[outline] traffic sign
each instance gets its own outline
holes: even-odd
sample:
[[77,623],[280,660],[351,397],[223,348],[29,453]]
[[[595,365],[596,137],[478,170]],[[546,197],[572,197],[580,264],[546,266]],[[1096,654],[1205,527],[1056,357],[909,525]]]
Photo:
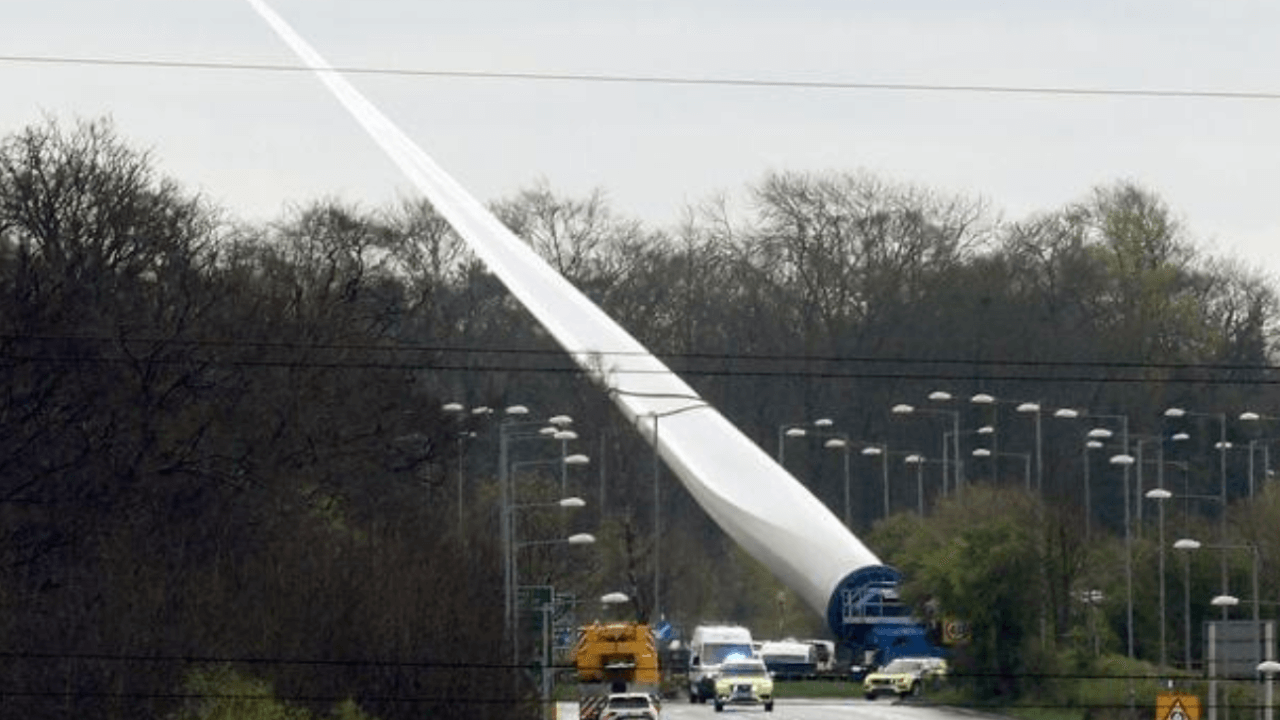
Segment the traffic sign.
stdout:
[[1200,720],[1200,698],[1196,695],[1181,693],[1159,693],[1157,697],[1155,720]]

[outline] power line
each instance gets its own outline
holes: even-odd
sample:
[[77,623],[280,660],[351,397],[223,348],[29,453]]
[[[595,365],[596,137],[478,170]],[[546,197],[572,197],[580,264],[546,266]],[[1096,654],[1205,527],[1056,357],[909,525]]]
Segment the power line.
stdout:
[[[635,350],[565,350],[558,348],[490,347],[470,345],[407,343],[394,346],[373,343],[264,341],[233,339],[182,339],[139,336],[127,338],[101,335],[41,334],[37,335],[0,335],[0,344],[83,342],[116,345],[154,344],[165,350],[194,349],[241,349],[316,352],[356,352],[368,355],[392,355],[427,354],[514,357],[569,361],[574,355],[607,358],[646,357],[652,353]],[[669,362],[682,361],[756,363],[797,363],[934,366],[972,368],[1095,370],[1103,372],[1138,371],[1221,373],[1270,373],[1280,371],[1280,367],[1256,364],[1097,360],[992,359],[979,361],[952,357],[933,358],[909,355],[888,356],[776,353],[658,352],[652,354]],[[381,363],[358,359],[326,362],[302,359],[271,360],[257,359],[194,358],[150,359],[159,364],[206,363],[216,365],[242,365],[392,369],[412,369],[422,364],[405,361]],[[67,352],[43,354],[25,354],[13,349],[0,351],[0,359],[54,362],[133,362],[137,359],[107,357],[87,357]],[[503,365],[487,365],[476,369],[517,370],[521,369],[579,371],[576,367],[549,368]],[[430,368],[459,369],[447,364],[432,364]],[[804,374],[803,370],[788,369],[787,374]],[[744,371],[729,369],[723,372],[730,375]]]
[[[147,359],[146,365],[187,367],[194,364],[225,368],[397,371],[426,370],[489,373],[524,373],[575,375],[585,372],[580,367],[566,365],[535,365],[511,363],[435,362],[344,360],[337,361],[293,360],[178,358]],[[784,368],[772,369],[675,367],[669,370],[636,370],[614,371],[616,375],[640,376],[676,373],[689,376],[741,378],[797,378],[843,380],[901,380],[961,381],[976,378],[974,369],[960,369],[955,372],[895,370],[889,371],[827,371],[802,368]],[[983,362],[981,378],[988,381],[1129,384],[1161,383],[1178,385],[1193,384],[1246,386],[1280,385],[1280,375],[1242,378],[1211,375],[1178,376],[1153,378],[1130,375],[1025,373],[992,371],[991,367],[1002,363]],[[3,361],[90,366],[95,365],[136,364],[135,358],[117,358],[3,353],[0,357]],[[883,364],[901,364],[884,359]],[[934,361],[915,361],[925,365]]]
[[[964,381],[980,377],[985,381],[1124,384],[1162,383],[1172,385],[1280,386],[1280,374],[1272,373],[1270,368],[1248,368],[1252,371],[1267,374],[1251,377],[1227,377],[1217,373],[1207,374],[1214,368],[1190,366],[1186,369],[1204,371],[1196,374],[1154,378],[1131,374],[1018,372],[1008,369],[1008,363],[985,361],[949,372],[938,370],[819,370],[808,368],[777,368],[755,369],[739,367],[715,368],[675,366],[668,370],[633,370],[613,371],[618,376],[640,376],[676,373],[687,376],[729,378],[797,378],[835,380]],[[321,371],[348,371],[353,370],[405,372],[427,370],[443,372],[508,373],[530,373],[550,375],[580,375],[585,370],[571,364],[535,365],[520,363],[432,362],[403,360],[375,361],[353,359],[329,361],[298,359],[276,360],[260,359],[155,358],[142,363],[151,366],[188,367],[194,365],[222,368],[260,369],[305,369]],[[45,354],[0,353],[0,364],[18,362],[76,366],[129,365],[137,363],[137,359],[122,357],[93,357]],[[932,360],[900,361],[888,359],[873,361],[884,365],[921,364],[938,364]],[[735,361],[751,361],[750,356]]]
[[[1162,88],[1032,85],[917,83],[826,80],[800,80],[745,77],[495,71],[440,70],[347,66],[333,68],[338,72],[351,75],[363,75],[426,78],[655,85],[725,87],[771,89],[903,92],[908,93],[947,93],[1042,96],[1271,101],[1280,100],[1280,91],[1213,90],[1190,88]],[[0,55],[0,63],[116,67],[127,68],[290,73],[312,72],[304,65],[218,61],[193,61],[126,58],[20,55]]]

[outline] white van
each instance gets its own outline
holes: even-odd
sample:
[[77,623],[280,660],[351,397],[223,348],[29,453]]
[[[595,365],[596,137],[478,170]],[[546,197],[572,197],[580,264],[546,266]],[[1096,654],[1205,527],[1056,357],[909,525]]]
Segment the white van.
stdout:
[[694,630],[689,646],[690,655],[688,679],[688,690],[690,702],[703,703],[715,697],[715,681],[719,674],[720,666],[729,658],[752,658],[754,654],[751,633],[747,628],[735,625],[699,625]]

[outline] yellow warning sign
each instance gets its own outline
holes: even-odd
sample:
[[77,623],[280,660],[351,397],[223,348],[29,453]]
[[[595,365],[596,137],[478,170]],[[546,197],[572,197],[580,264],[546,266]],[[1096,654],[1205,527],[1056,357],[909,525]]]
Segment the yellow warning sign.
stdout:
[[1199,696],[1183,693],[1158,693],[1156,707],[1156,720],[1200,720],[1201,712]]

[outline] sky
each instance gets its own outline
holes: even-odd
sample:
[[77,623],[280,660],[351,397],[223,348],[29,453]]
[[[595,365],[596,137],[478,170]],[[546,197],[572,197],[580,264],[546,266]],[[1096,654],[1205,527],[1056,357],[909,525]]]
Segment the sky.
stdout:
[[[354,74],[352,82],[473,194],[488,202],[542,183],[571,198],[602,189],[615,212],[661,227],[675,225],[688,207],[722,194],[737,197],[771,171],[868,172],[884,180],[984,200],[1009,220],[1082,201],[1095,187],[1133,181],[1163,198],[1199,249],[1280,279],[1280,215],[1273,210],[1280,181],[1280,61],[1280,4],[1267,0],[1079,0],[1071,3],[959,0],[651,0],[625,3],[608,0],[272,0],[270,4],[335,67],[433,72],[438,74]],[[414,195],[408,182],[314,77],[305,72],[169,66],[164,63],[293,66],[299,62],[244,0],[44,0],[7,6],[0,28],[0,136],[52,117],[64,123],[108,117],[128,144],[150,152],[159,171],[248,221],[270,220],[318,199],[336,198],[369,209],[385,208]],[[712,79],[841,84],[836,87],[517,79],[494,74]],[[1262,94],[1266,97],[963,91],[960,86]],[[152,65],[36,62],[36,59],[142,61]],[[865,85],[927,86],[935,89],[888,90]]]

